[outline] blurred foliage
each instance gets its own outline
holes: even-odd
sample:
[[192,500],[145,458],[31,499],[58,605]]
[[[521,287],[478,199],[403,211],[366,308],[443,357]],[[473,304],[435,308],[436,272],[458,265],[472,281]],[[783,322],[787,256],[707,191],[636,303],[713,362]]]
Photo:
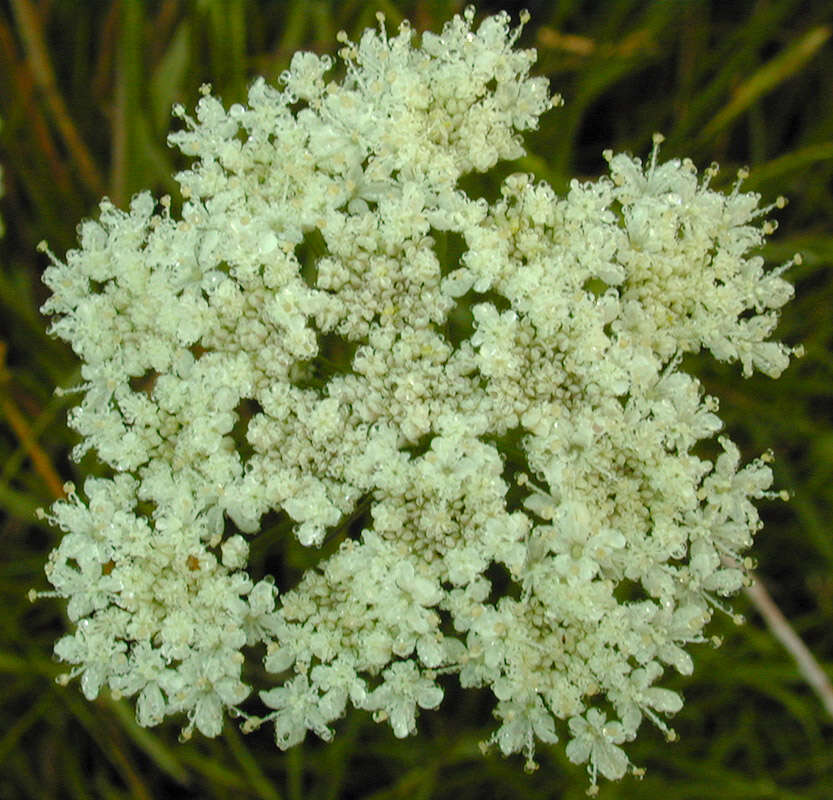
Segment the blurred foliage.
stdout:
[[[417,29],[438,29],[463,3],[447,1],[173,0],[78,3],[73,0],[10,0],[0,3],[0,156],[6,193],[0,204],[7,234],[0,244],[0,663],[0,798],[386,798],[581,798],[587,785],[583,770],[568,763],[561,745],[539,748],[541,770],[528,777],[519,758],[483,757],[477,746],[491,728],[489,694],[456,691],[452,679],[440,710],[421,713],[419,736],[402,741],[355,711],[339,724],[333,744],[312,739],[285,754],[276,749],[266,729],[244,738],[230,722],[221,738],[179,744],[175,723],[148,730],[136,726],[130,705],[105,698],[88,704],[76,687],[57,688],[51,645],[67,623],[60,600],[27,601],[29,587],[46,588],[42,565],[57,536],[33,515],[91,466],[70,463],[65,411],[74,400],[53,390],[78,383],[79,365],[67,347],[47,337],[38,308],[46,295],[39,278],[46,261],[34,248],[44,237],[58,254],[73,246],[77,221],[93,214],[103,193],[123,206],[138,189],[176,192],[172,176],[185,162],[164,144],[173,102],[194,106],[200,84],[209,81],[227,104],[244,99],[247,83],[257,74],[275,80],[297,48],[333,52],[339,28],[356,37],[381,8],[393,28],[406,16]],[[589,179],[605,170],[601,152],[606,147],[646,154],[654,130],[666,134],[662,157],[691,156],[701,168],[716,159],[723,168],[715,184],[730,186],[740,165],[753,168],[746,185],[770,201],[782,193],[791,200],[764,255],[775,265],[800,250],[804,263],[790,272],[798,297],[783,313],[778,335],[791,344],[803,342],[807,353],[779,380],[739,377],[739,370],[698,357],[690,359],[747,459],[773,448],[777,483],[795,496],[789,503],[763,503],[764,528],[756,544],[759,575],[829,675],[833,664],[833,429],[831,425],[833,209],[833,8],[828,0],[529,0],[533,16],[521,42],[539,48],[538,70],[566,100],[528,140],[531,154],[480,183],[483,194],[496,193],[497,178],[511,171],[530,170],[563,191],[573,175]],[[721,616],[711,626],[725,644],[695,648],[695,677],[668,679],[687,699],[674,725],[682,740],[670,745],[647,722],[629,753],[648,775],[602,786],[602,798],[829,798],[833,781],[833,726],[820,703],[743,596],[734,605],[750,618],[740,629]],[[487,1],[478,13],[492,12],[512,5]]]

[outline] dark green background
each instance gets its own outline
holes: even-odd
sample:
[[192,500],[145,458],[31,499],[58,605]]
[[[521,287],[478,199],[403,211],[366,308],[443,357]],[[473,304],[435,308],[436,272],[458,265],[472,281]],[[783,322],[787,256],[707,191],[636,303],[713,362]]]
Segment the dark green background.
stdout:
[[[60,600],[27,601],[29,587],[47,589],[42,566],[57,534],[33,517],[36,508],[50,503],[63,480],[80,480],[96,463],[71,464],[65,415],[73,397],[54,397],[53,388],[78,383],[79,366],[68,347],[47,337],[38,309],[46,295],[39,278],[47,260],[34,249],[44,237],[59,256],[74,244],[76,226],[106,193],[121,206],[140,188],[175,193],[172,176],[185,162],[165,145],[172,102],[194,106],[201,82],[210,81],[226,104],[244,99],[248,81],[260,73],[274,80],[297,48],[334,53],[336,32],[343,28],[355,38],[381,8],[394,28],[404,15],[419,29],[437,30],[463,4],[448,2],[217,1],[97,2],[16,0],[0,4],[0,153],[6,192],[0,208],[7,229],[0,256],[0,509],[0,798],[402,798],[581,798],[587,785],[583,769],[567,763],[562,744],[539,748],[540,770],[528,777],[519,757],[481,756],[476,744],[492,730],[489,693],[449,690],[440,710],[421,713],[418,736],[401,741],[357,711],[340,722],[332,745],[312,739],[285,754],[276,750],[267,727],[244,738],[230,722],[219,739],[177,743],[178,724],[139,729],[127,703],[84,700],[77,686],[58,688],[51,646],[66,623]],[[605,2],[527,2],[533,16],[521,42],[539,48],[538,74],[548,75],[567,105],[546,115],[539,131],[527,137],[531,155],[497,170],[482,188],[487,194],[508,171],[533,171],[562,191],[574,176],[589,178],[602,173],[604,147],[646,155],[654,130],[666,134],[662,157],[689,156],[702,168],[715,159],[723,168],[716,185],[729,187],[740,165],[753,168],[746,186],[769,202],[782,193],[791,200],[764,255],[775,265],[802,251],[804,263],[790,272],[798,297],[783,313],[778,336],[792,345],[803,341],[807,353],[777,381],[758,376],[743,381],[737,369],[699,357],[688,360],[709,391],[721,399],[721,414],[747,460],[772,447],[777,486],[795,495],[789,503],[766,501],[755,553],[761,579],[829,674],[833,663],[833,433],[831,429],[833,208],[833,9],[829,1],[610,0]],[[681,741],[670,745],[647,721],[628,753],[648,775],[602,786],[602,798],[828,798],[833,796],[833,726],[830,718],[743,595],[734,604],[750,620],[741,629],[719,616],[710,630],[726,639],[721,649],[697,645],[693,678],[666,677],[687,701],[673,723]]]

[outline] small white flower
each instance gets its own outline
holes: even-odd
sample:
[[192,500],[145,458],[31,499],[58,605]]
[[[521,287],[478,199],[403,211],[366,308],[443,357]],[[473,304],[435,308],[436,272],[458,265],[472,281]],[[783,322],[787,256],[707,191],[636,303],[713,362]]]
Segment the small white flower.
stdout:
[[277,711],[266,718],[274,720],[276,743],[281,750],[286,749],[298,743],[304,739],[307,729],[311,729],[318,735],[327,740],[332,739],[332,733],[326,725],[329,721],[320,709],[319,694],[315,688],[310,686],[306,675],[298,675],[283,686],[259,693],[262,701],[268,706]]
[[623,726],[617,722],[608,722],[605,716],[598,709],[590,708],[584,717],[577,716],[569,719],[569,728],[573,738],[566,746],[566,754],[572,763],[579,764],[587,762],[592,786],[596,785],[598,772],[610,780],[617,780],[624,776],[630,762],[622,749],[617,746],[629,738]]
[[437,708],[443,697],[443,691],[430,679],[421,675],[415,665],[409,661],[398,661],[383,672],[384,683],[367,696],[364,708],[382,713],[389,720],[395,736],[401,738],[415,733],[416,707],[430,709]]

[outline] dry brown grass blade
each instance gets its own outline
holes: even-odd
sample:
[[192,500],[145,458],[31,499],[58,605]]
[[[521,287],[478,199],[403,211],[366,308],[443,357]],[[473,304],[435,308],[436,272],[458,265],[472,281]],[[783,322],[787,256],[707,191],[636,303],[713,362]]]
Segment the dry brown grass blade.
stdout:
[[0,411],[27,454],[35,470],[45,483],[54,499],[64,498],[65,494],[62,481],[48,456],[33,435],[25,418],[18,408],[13,399],[5,389],[9,381],[9,374],[5,366],[5,358],[7,347],[6,342],[0,341]]
[[51,133],[41,110],[34,101],[32,89],[33,77],[30,70],[15,57],[16,47],[10,28],[0,19],[0,68],[5,68],[14,88],[14,95],[10,100],[18,103],[25,115],[28,127],[29,137],[36,145],[36,149],[47,163],[52,179],[62,193],[69,195],[72,191],[72,181],[65,164],[53,140]]
[[72,155],[80,177],[93,195],[102,195],[105,191],[104,182],[86,145],[82,139],[69,113],[59,90],[44,38],[39,13],[30,0],[12,0],[13,11],[26,53],[28,65],[32,73],[33,80],[43,96],[49,111],[67,148]]

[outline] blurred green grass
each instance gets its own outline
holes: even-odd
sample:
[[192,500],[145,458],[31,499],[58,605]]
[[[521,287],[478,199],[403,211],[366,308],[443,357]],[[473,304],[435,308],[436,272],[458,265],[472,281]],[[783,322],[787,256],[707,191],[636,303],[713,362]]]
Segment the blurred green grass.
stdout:
[[[227,104],[244,99],[248,82],[257,74],[275,80],[297,48],[334,52],[336,31],[343,28],[355,38],[381,8],[393,28],[406,16],[419,29],[436,29],[464,4],[447,0],[413,2],[190,0],[95,2],[12,0],[0,4],[0,150],[5,189],[0,208],[7,230],[0,247],[0,665],[0,798],[404,798],[580,798],[587,787],[583,770],[568,763],[560,745],[540,748],[540,771],[527,777],[519,760],[481,755],[476,744],[491,730],[488,693],[449,691],[440,710],[421,714],[420,735],[400,742],[361,712],[348,715],[329,746],[310,738],[303,746],[281,754],[265,730],[243,737],[230,722],[221,738],[177,743],[177,725],[139,729],[128,704],[104,698],[88,704],[75,686],[59,688],[50,648],[66,623],[60,600],[27,601],[29,587],[46,588],[42,565],[57,535],[34,517],[35,508],[49,504],[65,479],[79,480],[92,463],[72,464],[64,412],[75,400],[52,391],[78,382],[78,364],[67,347],[45,336],[46,322],[37,311],[46,294],[39,280],[46,261],[34,248],[44,237],[58,254],[75,244],[75,225],[107,194],[121,206],[139,189],[175,192],[171,176],[185,163],[164,144],[173,102],[194,106],[200,84],[209,81]],[[833,368],[833,90],[833,9],[827,0],[742,0],[730,3],[697,0],[530,0],[533,17],[521,42],[539,49],[538,71],[567,102],[528,137],[530,155],[496,173],[530,170],[562,190],[573,176],[592,178],[605,168],[600,152],[607,147],[645,155],[654,130],[666,134],[662,157],[689,156],[702,168],[715,159],[723,168],[715,184],[729,186],[741,165],[753,169],[745,186],[771,201],[781,193],[791,200],[764,255],[776,265],[800,250],[804,262],[790,271],[798,296],[784,311],[778,336],[807,350],[780,380],[740,377],[738,370],[700,357],[690,360],[709,392],[721,398],[721,414],[747,460],[772,447],[777,484],[795,496],[789,503],[766,502],[755,553],[761,579],[830,676],[833,668],[833,435],[831,399]],[[833,790],[833,724],[789,658],[742,596],[734,604],[750,621],[738,629],[725,617],[712,624],[724,645],[696,647],[693,679],[668,678],[687,700],[674,725],[681,741],[670,745],[646,723],[629,753],[648,775],[602,786],[602,798],[829,798]],[[479,14],[507,7],[500,2],[480,4]],[[481,189],[495,191],[496,177]]]

